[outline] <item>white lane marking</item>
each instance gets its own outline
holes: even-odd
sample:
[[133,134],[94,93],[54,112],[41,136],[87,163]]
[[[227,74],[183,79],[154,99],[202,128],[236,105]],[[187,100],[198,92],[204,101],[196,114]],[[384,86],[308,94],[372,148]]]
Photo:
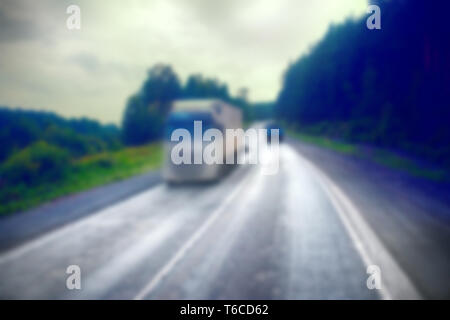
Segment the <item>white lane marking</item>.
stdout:
[[[144,259],[148,257],[166,241],[171,237],[193,217],[196,217],[202,207],[208,204],[220,194],[220,189],[214,188],[207,190],[202,196],[191,201],[188,206],[179,206],[172,208],[166,207],[169,211],[164,214],[164,219],[159,220],[157,227],[146,235],[123,250],[121,254],[115,256],[113,259],[102,265],[92,274],[88,278],[85,282],[84,288],[80,292],[67,294],[67,298],[74,299],[97,299],[107,293],[125,277],[132,272],[134,267],[138,265]],[[181,197],[177,191],[166,189],[165,192],[172,198],[176,198],[176,201],[171,200],[171,204],[178,203],[180,199],[185,205],[186,199]],[[180,194],[184,196],[185,188]]]
[[183,259],[187,252],[191,249],[207,230],[217,219],[224,210],[241,191],[246,183],[253,177],[254,173],[251,172],[244,178],[216,209],[211,213],[209,217],[201,226],[174,255],[156,274],[147,284],[133,299],[136,300],[142,300],[151,293],[162,280],[167,275],[172,271],[179,261]]
[[136,265],[140,262],[142,258],[150,254],[172,235],[174,234],[178,226],[183,225],[178,216],[172,216],[158,225],[158,228],[151,232],[134,244],[124,250],[123,254],[117,256],[102,267],[93,274],[88,277],[82,290],[76,293],[75,297],[72,291],[66,295],[65,299],[97,299],[101,297],[117,284]]
[[352,240],[366,267],[370,265],[377,265],[381,267],[383,287],[379,290],[380,294],[383,299],[422,299],[422,297],[405,272],[396,261],[369,225],[364,219],[362,215],[346,194],[329,178],[316,166],[310,161],[302,156],[297,152],[298,157],[305,163],[317,177],[320,184],[329,197],[332,203]]
[[81,228],[86,225],[93,222],[97,219],[105,219],[105,216],[111,215],[115,213],[120,212],[123,206],[141,204],[144,200],[144,203],[148,203],[148,197],[153,196],[158,197],[158,194],[164,190],[164,186],[159,186],[146,190],[134,196],[113,205],[105,208],[93,213],[90,215],[74,222],[49,232],[34,240],[25,243],[16,248],[11,249],[0,256],[0,264],[2,264],[18,258],[30,251],[49,243],[64,235],[64,233],[73,228]]
[[[259,212],[249,208],[257,208],[257,202],[260,201],[258,196],[260,195],[267,182],[265,181],[266,177],[262,172],[262,168],[257,166],[255,176],[251,183],[251,189],[245,193],[245,197],[239,202],[239,206],[233,209],[233,213],[229,218],[223,227],[209,250],[210,253],[207,255],[197,264],[194,276],[187,279],[183,285],[185,294],[190,299],[195,300],[208,299],[211,295],[211,284],[216,280],[221,267],[233,248],[240,234],[245,233],[246,223]],[[201,280],[200,282],[196,275],[201,275]],[[206,244],[211,246],[211,243]],[[249,205],[256,204],[253,206]]]

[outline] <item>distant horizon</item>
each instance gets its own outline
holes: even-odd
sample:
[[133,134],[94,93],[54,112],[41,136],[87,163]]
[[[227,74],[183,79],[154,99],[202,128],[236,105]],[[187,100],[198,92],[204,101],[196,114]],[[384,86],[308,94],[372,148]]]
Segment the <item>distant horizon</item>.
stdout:
[[[79,120],[84,119],[96,121],[103,125],[112,125],[116,126],[120,128],[122,124],[121,121],[117,123],[111,121],[107,122],[85,115],[66,116],[62,114],[57,111],[44,109],[32,108],[27,108],[20,106],[9,106],[5,104],[0,103],[0,109],[6,109],[14,111],[28,111],[46,113],[53,114],[67,120]],[[251,105],[262,104],[268,104],[276,102],[274,101],[258,101],[250,103]],[[208,98],[184,98],[189,100],[194,99],[198,100],[205,99],[210,99]],[[219,98],[210,98],[213,99],[221,99]],[[124,109],[125,111],[125,106]]]

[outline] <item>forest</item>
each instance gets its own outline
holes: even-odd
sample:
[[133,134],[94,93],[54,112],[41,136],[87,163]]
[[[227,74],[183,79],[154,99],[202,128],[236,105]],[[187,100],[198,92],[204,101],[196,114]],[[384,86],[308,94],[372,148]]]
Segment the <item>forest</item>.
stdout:
[[372,145],[405,152],[450,167],[450,149],[449,105],[450,97],[450,35],[445,4],[418,0],[400,1],[380,1],[370,1],[381,8],[381,30],[369,30],[366,26],[366,17],[348,20],[344,23],[331,26],[325,36],[306,53],[290,65],[284,73],[282,87],[275,105],[276,116],[298,130],[312,134],[323,135],[339,140]]

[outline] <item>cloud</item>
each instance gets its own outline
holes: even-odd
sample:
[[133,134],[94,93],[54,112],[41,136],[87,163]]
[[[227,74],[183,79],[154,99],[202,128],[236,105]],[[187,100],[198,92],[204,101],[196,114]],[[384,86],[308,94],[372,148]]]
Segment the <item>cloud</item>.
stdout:
[[15,2],[5,2],[0,4],[0,42],[8,42],[13,41],[28,40],[34,38],[39,34],[39,30],[37,28],[30,19],[26,19],[25,17],[17,17],[13,15],[14,9],[17,9]]
[[[140,0],[75,1],[63,0],[1,0],[0,8],[0,104],[15,105],[32,108],[40,107],[55,111],[67,116],[89,116],[105,121],[120,122],[125,102],[129,96],[139,89],[149,67],[159,62],[171,64],[184,81],[190,73],[202,73],[207,76],[216,77],[229,84],[230,90],[235,93],[240,87],[249,87],[249,97],[254,101],[275,99],[279,89],[281,76],[288,63],[301,55],[325,33],[330,23],[343,20],[347,15],[364,14],[367,0],[324,0],[320,1],[298,0],[154,0],[150,1]],[[67,6],[76,2],[81,7],[81,30],[71,31],[66,28]]]
[[101,66],[100,67],[100,62],[98,58],[94,55],[89,53],[78,53],[70,56],[68,60],[88,72],[94,72],[99,70]]
[[38,1],[8,0],[2,0],[0,3],[0,43],[9,42],[32,41],[38,40],[48,42],[54,30],[57,23],[55,14],[62,5],[63,8],[63,1],[56,6],[47,6],[48,3]]

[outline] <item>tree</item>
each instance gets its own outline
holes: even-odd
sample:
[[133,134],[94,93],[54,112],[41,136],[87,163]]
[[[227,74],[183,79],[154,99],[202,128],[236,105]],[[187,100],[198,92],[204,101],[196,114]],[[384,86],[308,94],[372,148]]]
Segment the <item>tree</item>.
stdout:
[[214,78],[206,78],[200,74],[190,75],[183,90],[183,98],[214,98],[221,99],[229,102],[230,98],[227,85],[222,83],[218,80]]
[[126,145],[137,145],[146,143],[160,138],[162,133],[164,118],[160,111],[159,112],[160,107],[156,101],[153,104],[145,103],[140,95],[136,95],[129,98],[126,109],[123,122],[123,138]]
[[[332,134],[339,138],[346,138],[354,141],[367,142],[418,153],[450,165],[450,135],[448,102],[450,98],[450,47],[447,43],[450,36],[450,29],[447,23],[447,11],[433,3],[417,0],[401,1],[373,0],[369,2],[381,6],[382,30],[369,30],[366,26],[366,16],[337,25],[332,25],[323,39],[316,44],[309,52],[290,65],[284,75],[282,87],[276,103],[276,116],[303,128],[323,128],[322,134]],[[335,128],[346,128],[340,132]]]
[[49,182],[58,181],[66,172],[70,165],[70,160],[69,153],[65,150],[56,146],[51,145],[44,141],[38,141],[14,154],[5,162],[0,167],[0,178],[5,179],[8,184],[12,185],[20,183],[31,184],[44,181]]
[[149,70],[147,78],[142,87],[140,95],[144,104],[156,104],[157,109],[156,111],[166,116],[170,109],[170,103],[175,99],[180,97],[181,92],[181,88],[179,79],[175,72],[173,71],[171,66],[162,64],[157,64]]
[[147,79],[144,82],[140,91],[136,94],[129,98],[125,111],[122,125],[124,142],[129,145],[136,145],[145,143],[156,140],[162,136],[163,126],[164,120],[170,110],[171,101],[180,97],[181,91],[180,83],[178,77],[171,67],[167,65],[157,64],[149,70]]

